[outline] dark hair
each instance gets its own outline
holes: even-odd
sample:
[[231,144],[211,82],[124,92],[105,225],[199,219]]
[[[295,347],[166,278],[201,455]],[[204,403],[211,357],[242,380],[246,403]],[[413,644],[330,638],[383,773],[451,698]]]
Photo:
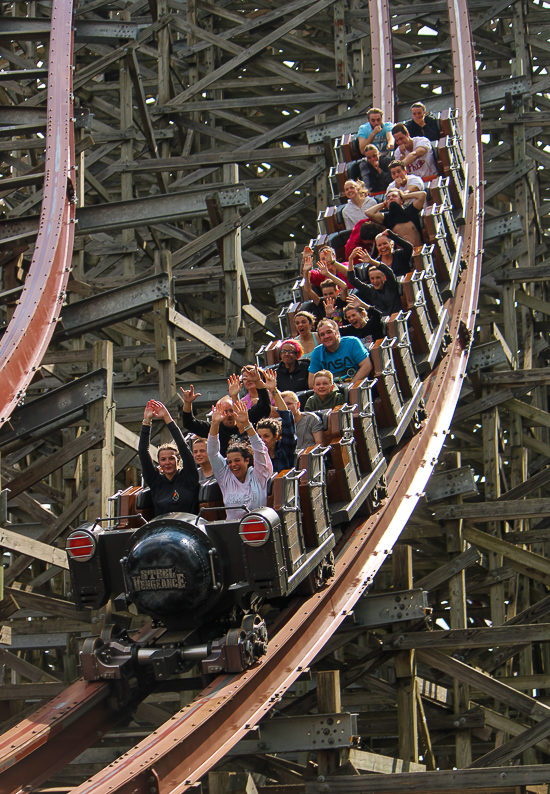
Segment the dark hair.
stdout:
[[394,125],[392,129],[392,134],[399,133],[406,134],[408,137],[409,133],[409,132],[407,128],[404,124],[400,123]]
[[384,231],[385,227],[383,225],[372,222],[365,222],[360,228],[359,232],[359,236],[361,240],[365,240],[374,241],[377,235]]
[[336,284],[330,279],[326,279],[322,282],[321,282],[320,286],[321,292],[324,288],[328,287],[331,287],[337,290],[338,292],[338,288]]
[[231,453],[238,453],[247,461],[249,466],[253,465],[254,455],[251,445],[243,440],[235,439],[230,442],[226,452],[226,456]]
[[270,418],[264,418],[258,422],[256,426],[256,430],[267,429],[272,432],[273,436],[277,439],[281,436],[281,421],[276,419]]
[[391,172],[392,168],[397,167],[399,167],[406,171],[406,167],[404,163],[400,160],[395,160],[391,162],[390,162],[388,166],[388,170]]
[[303,316],[307,318],[310,322],[313,330],[315,326],[317,319],[312,313],[307,311],[308,310],[299,310],[294,316],[295,319],[298,316]]

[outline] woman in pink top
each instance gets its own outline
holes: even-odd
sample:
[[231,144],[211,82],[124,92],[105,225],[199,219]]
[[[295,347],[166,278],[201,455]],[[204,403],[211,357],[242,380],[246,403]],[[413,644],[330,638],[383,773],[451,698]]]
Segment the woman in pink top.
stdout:
[[227,451],[227,460],[220,455],[218,433],[223,414],[223,405],[219,402],[213,407],[210,428],[207,443],[207,450],[215,478],[221,489],[228,519],[237,520],[243,517],[245,512],[242,508],[243,504],[250,510],[267,505],[267,484],[273,473],[272,462],[266,447],[249,421],[248,413],[243,401],[237,400],[234,404],[234,413],[240,430],[247,433],[250,444],[240,440],[230,442]]

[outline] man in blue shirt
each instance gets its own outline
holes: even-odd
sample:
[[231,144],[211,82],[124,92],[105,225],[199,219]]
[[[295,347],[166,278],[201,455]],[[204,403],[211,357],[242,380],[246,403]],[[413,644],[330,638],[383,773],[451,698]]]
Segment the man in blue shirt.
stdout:
[[321,344],[312,351],[309,369],[309,387],[313,389],[313,374],[325,369],[331,372],[335,381],[339,379],[340,381],[351,380],[358,382],[368,377],[372,370],[372,363],[367,350],[360,340],[352,336],[341,338],[336,322],[330,319],[321,319],[318,324],[317,331]]
[[371,144],[375,144],[380,152],[391,151],[395,148],[395,143],[392,133],[392,129],[394,125],[390,122],[383,122],[383,111],[377,108],[370,108],[367,114],[368,122],[361,125],[358,131],[358,142],[361,153],[365,155],[366,147]]

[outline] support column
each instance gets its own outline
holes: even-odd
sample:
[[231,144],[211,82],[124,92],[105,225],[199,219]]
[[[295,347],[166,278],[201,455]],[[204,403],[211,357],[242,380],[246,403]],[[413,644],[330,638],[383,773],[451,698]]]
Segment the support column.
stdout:
[[88,520],[93,520],[97,517],[106,517],[108,513],[108,497],[114,493],[114,445],[115,405],[113,399],[113,344],[108,341],[97,341],[93,347],[93,370],[104,366],[107,370],[107,391],[105,397],[91,404],[89,414],[90,428],[105,427],[105,437],[98,447],[90,450],[87,457],[88,469],[88,507],[87,512]]
[[[339,671],[321,671],[316,674],[317,692],[317,701],[318,713],[323,714],[337,713],[341,712],[341,700],[340,677]],[[318,775],[327,775],[334,771],[340,764],[340,751],[336,749],[334,750],[321,750],[317,751]]]
[[[418,723],[416,667],[414,650],[405,650],[395,653],[395,671],[397,682],[398,729],[399,751],[399,758],[406,762],[418,762]],[[407,545],[394,547],[392,559],[393,589],[398,590],[408,590],[413,588],[412,548]]]
[[[466,589],[465,576],[465,569],[449,578],[449,624],[451,629],[467,629]],[[465,549],[465,543],[462,536],[462,520],[445,520],[445,526],[447,550],[451,558],[462,554]],[[471,732],[468,728],[455,732],[456,766],[460,769],[467,767],[472,761]],[[454,714],[466,713],[470,707],[469,702],[469,686],[453,678]],[[449,452],[445,457],[445,469],[456,469],[461,467],[461,457],[460,452]],[[449,502],[458,504],[462,503],[462,495],[448,498]]]
[[[231,338],[238,336],[242,323],[242,286],[244,267],[242,262],[241,245],[241,229],[239,225],[229,234],[223,238],[223,263],[225,291],[226,335]],[[226,164],[223,169],[223,180],[225,185],[237,185],[239,178],[238,164]],[[222,221],[226,221],[235,213],[230,207],[222,211]]]

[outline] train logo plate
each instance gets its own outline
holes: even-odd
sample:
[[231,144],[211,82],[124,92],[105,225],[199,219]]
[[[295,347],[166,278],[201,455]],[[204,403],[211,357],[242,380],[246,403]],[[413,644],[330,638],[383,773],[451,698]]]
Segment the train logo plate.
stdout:
[[148,590],[161,590],[186,589],[186,583],[184,574],[173,566],[168,568],[149,568],[140,571],[140,575],[131,577],[135,593]]

